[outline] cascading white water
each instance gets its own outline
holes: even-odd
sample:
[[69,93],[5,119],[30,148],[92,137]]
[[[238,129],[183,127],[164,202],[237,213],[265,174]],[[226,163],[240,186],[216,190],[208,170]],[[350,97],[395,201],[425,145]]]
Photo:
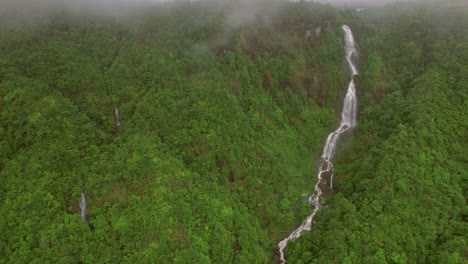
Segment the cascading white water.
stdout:
[[354,38],[351,30],[348,25],[343,25],[342,28],[345,32],[345,48],[346,58],[350,67],[352,72],[352,76],[357,75],[358,73],[357,68],[353,62],[354,57],[358,56],[357,55],[357,50],[356,50]]
[[81,214],[80,214],[83,221],[85,222],[87,221],[86,219],[86,215],[87,207],[85,194],[82,192],[81,194],[79,206],[81,210]]
[[117,128],[118,127],[120,126],[120,119],[118,110],[116,106],[114,104],[114,116]]
[[315,186],[313,194],[309,197],[308,201],[313,208],[312,214],[308,216],[304,222],[286,238],[279,242],[278,246],[280,254],[280,258],[282,263],[286,262],[284,254],[284,250],[289,242],[294,240],[300,237],[303,231],[308,231],[311,229],[313,219],[316,214],[322,207],[320,199],[322,195],[322,190],[319,185],[324,184],[323,179],[324,173],[330,173],[330,188],[332,188],[333,170],[333,165],[332,161],[340,135],[357,125],[357,98],[353,76],[358,74],[357,68],[353,62],[353,61],[357,56],[357,52],[351,29],[347,25],[343,25],[342,28],[345,33],[345,56],[351,70],[351,79],[348,86],[347,92],[344,99],[339,127],[328,136],[322,153],[320,167],[317,176],[318,180]]
[[340,125],[337,130],[331,133],[328,137],[321,158],[326,161],[331,161],[335,153],[337,142],[341,134],[345,132],[350,128],[356,126],[357,122],[356,118],[357,112],[357,98],[355,88],[354,80],[351,78],[348,88],[344,101],[343,107],[341,115]]

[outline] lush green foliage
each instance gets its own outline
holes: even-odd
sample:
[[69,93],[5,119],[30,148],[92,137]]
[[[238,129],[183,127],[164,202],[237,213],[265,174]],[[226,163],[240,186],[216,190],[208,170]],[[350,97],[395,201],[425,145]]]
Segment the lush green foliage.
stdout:
[[466,11],[430,7],[406,8],[400,10],[398,6],[363,12],[361,19],[355,21],[355,33],[361,48],[361,75],[357,78],[361,101],[361,121],[350,142],[346,145],[336,161],[336,184],[338,193],[328,202],[332,205],[319,214],[312,232],[308,233],[287,250],[289,259],[292,263],[466,263],[468,256],[466,215],[467,165],[466,144],[468,79],[468,37]]
[[[2,261],[53,263],[59,262],[200,263],[265,263],[274,260],[274,244],[308,211],[301,195],[310,190],[313,163],[311,157],[318,153],[328,131],[333,128],[340,95],[344,82],[340,68],[342,53],[339,28],[332,28],[313,40],[294,35],[288,26],[281,27],[297,10],[280,13],[274,21],[277,25],[270,24],[265,17],[234,27],[228,24],[229,13],[217,6],[204,6],[200,3],[192,5],[179,4],[160,7],[144,16],[125,20],[87,16],[56,15],[37,25],[19,28],[2,28],[0,40],[0,103],[1,197],[0,248]],[[88,204],[88,224],[82,222],[79,216],[78,200],[85,185]],[[119,109],[122,126],[116,127],[113,118],[114,105]],[[320,9],[315,11],[317,18],[322,14]],[[303,215],[294,213],[300,207]]]
[[[10,24],[0,28],[0,238],[0,262],[68,263],[72,262],[181,263],[267,263],[276,261],[276,244],[309,213],[303,194],[310,192],[315,180],[316,161],[327,135],[335,126],[348,75],[343,59],[341,22],[350,23],[362,51],[361,74],[357,81],[361,102],[360,125],[340,151],[336,161],[336,195],[329,198],[331,206],[318,214],[313,231],[288,247],[286,253],[290,263],[427,263],[461,263],[466,260],[466,202],[462,188],[466,188],[466,132],[468,39],[463,16],[455,14],[441,25],[429,20],[430,11],[384,16],[389,23],[377,23],[371,15],[374,11],[360,15],[312,3],[286,3],[240,21],[231,11],[235,7],[203,2],[191,4],[179,2],[166,4],[139,16],[122,18],[60,14],[45,17],[36,24],[18,27]],[[80,219],[78,201],[83,189],[88,199],[88,223]],[[120,111],[121,126],[115,127],[114,106]]]

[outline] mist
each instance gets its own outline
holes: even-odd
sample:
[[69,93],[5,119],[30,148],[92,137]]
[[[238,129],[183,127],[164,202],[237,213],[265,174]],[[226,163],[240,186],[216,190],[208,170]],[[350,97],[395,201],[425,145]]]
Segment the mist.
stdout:
[[285,0],[0,0],[0,27],[19,27],[38,24],[44,22],[44,18],[48,18],[58,14],[65,14],[73,17],[90,16],[108,17],[120,20],[139,18],[143,14],[156,10],[163,12],[168,11],[175,5],[193,4],[203,8],[218,6],[222,6],[226,17],[226,25],[236,27],[253,21],[258,14],[266,15],[274,13],[275,8],[279,7],[278,2],[289,2]]
[[418,0],[319,0],[316,2],[331,4],[337,6],[378,6],[385,5],[397,2],[407,2],[411,1],[413,2]]
[[57,14],[66,14],[74,16],[94,16],[118,18],[126,18],[141,14],[147,9],[167,1],[149,0],[0,0],[0,27],[15,28],[33,25],[44,22],[48,18]]
[[[190,4],[199,4],[202,6],[217,5],[218,4],[224,6],[224,10],[228,10],[226,14],[226,24],[236,27],[253,21],[257,15],[267,16],[275,13],[275,8],[279,7],[278,3],[285,2],[296,2],[301,0],[0,0],[0,27],[21,26],[35,24],[52,15],[60,13],[70,14],[74,16],[82,16],[95,15],[115,18],[119,19],[136,17],[150,10],[159,9],[163,9],[171,3]],[[370,6],[381,6],[398,2],[403,3],[409,3],[422,2],[426,3],[443,2],[445,0],[312,0],[309,2],[315,2],[343,7],[362,8]],[[459,1],[457,0],[446,0],[449,1]]]
[[20,13],[30,13],[31,15],[35,15],[60,11],[88,12],[101,13],[111,13],[117,10],[123,10],[131,11],[132,9],[139,8],[150,5],[154,5],[164,1],[150,0],[76,0],[3,0],[0,4],[0,11],[13,10]]
[[[102,13],[115,12],[115,10],[130,11],[133,9],[151,6],[166,2],[196,2],[199,0],[2,0],[0,4],[0,11],[9,10],[13,9],[18,11],[23,10],[33,10],[37,13],[59,10],[100,12]],[[313,2],[325,3],[339,6],[354,5],[384,5],[397,2],[433,2],[437,0],[310,0]],[[257,8],[260,4],[267,7],[271,3],[278,2],[282,2],[277,0],[268,1],[256,0],[203,0],[201,1],[214,3],[219,2],[229,3],[234,5]],[[282,0],[283,2],[287,2],[288,0]],[[291,1],[299,1],[297,0],[289,0]]]

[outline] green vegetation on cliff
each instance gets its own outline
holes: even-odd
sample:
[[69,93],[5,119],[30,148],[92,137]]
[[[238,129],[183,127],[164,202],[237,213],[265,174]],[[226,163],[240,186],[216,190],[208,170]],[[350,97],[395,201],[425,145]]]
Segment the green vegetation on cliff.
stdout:
[[[265,16],[241,25],[228,25],[229,11],[200,3],[193,5],[177,4],[160,7],[144,16],[119,20],[106,17],[55,15],[36,25],[21,28],[7,27],[2,30],[0,40],[0,123],[1,233],[0,248],[3,261],[26,262],[33,260],[44,263],[68,262],[229,263],[262,263],[274,261],[274,243],[302,218],[293,211],[299,208],[308,213],[302,197],[312,183],[313,156],[319,152],[328,131],[333,128],[344,80],[340,67],[342,60],[341,33],[337,27],[322,33],[321,38],[305,39],[305,31],[298,35],[287,24],[298,8],[289,8],[269,22]],[[83,189],[88,201],[87,224],[80,219],[78,203]],[[317,23],[335,14],[327,7],[313,12]],[[114,105],[118,108],[121,125],[117,127],[114,120]]]
[[[467,210],[466,203],[467,161],[466,150],[468,52],[467,21],[462,10],[430,8],[400,11],[390,8],[357,13],[312,3],[286,3],[246,15],[232,6],[203,2],[188,3],[178,1],[148,9],[142,14],[119,18],[71,13],[56,13],[37,19],[34,24],[0,23],[0,263],[271,263],[277,261],[276,245],[311,212],[303,194],[310,193],[315,182],[317,161],[328,133],[335,128],[349,75],[343,56],[342,23],[349,23],[360,48],[360,74],[356,79],[360,102],[359,127],[343,143],[336,158],[335,195],[326,198],[329,206],[318,214],[312,231],[287,247],[286,256],[289,263],[463,263],[466,259]],[[79,198],[83,191],[87,198],[87,223],[80,218]],[[121,125],[116,127],[114,107],[118,109]]]
[[468,52],[467,9],[459,10],[427,6],[414,8],[395,6],[363,12],[356,23],[354,32],[361,50],[361,73],[358,77],[358,89],[360,96],[360,124],[337,157],[335,175],[336,195],[328,201],[331,206],[320,212],[313,229],[286,251],[290,263],[466,263],[468,256],[467,236],[468,232],[466,198],[468,170],[467,142],[468,78]]

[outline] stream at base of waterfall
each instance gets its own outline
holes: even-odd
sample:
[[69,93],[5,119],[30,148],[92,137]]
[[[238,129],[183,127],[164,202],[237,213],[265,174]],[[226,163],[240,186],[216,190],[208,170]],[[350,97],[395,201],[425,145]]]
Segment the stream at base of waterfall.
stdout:
[[347,25],[343,25],[342,28],[345,34],[345,55],[351,71],[351,78],[344,100],[339,127],[333,132],[328,135],[321,157],[319,170],[317,176],[318,180],[314,188],[314,191],[308,199],[309,204],[313,207],[312,213],[304,220],[302,224],[287,237],[279,242],[278,246],[280,255],[281,263],[285,263],[284,250],[290,241],[293,241],[301,236],[304,231],[308,231],[312,228],[313,219],[318,211],[322,208],[321,197],[323,193],[319,185],[324,185],[324,174],[330,174],[330,188],[332,188],[333,168],[332,158],[333,159],[338,141],[341,135],[353,127],[357,126],[357,98],[353,76],[358,74],[357,68],[353,61],[357,56],[357,52],[353,35],[351,30]]

